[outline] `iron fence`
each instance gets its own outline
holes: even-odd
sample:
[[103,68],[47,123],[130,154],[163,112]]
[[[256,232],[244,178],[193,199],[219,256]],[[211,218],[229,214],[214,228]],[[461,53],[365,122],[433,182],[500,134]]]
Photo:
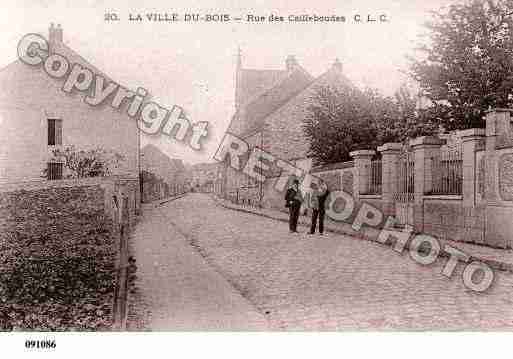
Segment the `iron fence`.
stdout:
[[375,160],[371,162],[370,170],[369,183],[369,189],[368,194],[381,194],[382,192],[382,164],[381,160]]
[[47,163],[47,179],[50,180],[58,180],[63,178],[63,163],[57,162],[51,162]]
[[427,176],[425,179],[425,194],[450,195],[461,195],[462,193],[463,174],[462,163],[462,151],[459,149],[450,149],[441,152],[430,158],[431,169],[431,177]]
[[395,195],[395,199],[399,202],[409,202],[413,201],[414,197],[415,184],[414,177],[414,170],[415,168],[413,152],[409,149],[405,148],[400,155],[398,159],[397,176],[397,192]]

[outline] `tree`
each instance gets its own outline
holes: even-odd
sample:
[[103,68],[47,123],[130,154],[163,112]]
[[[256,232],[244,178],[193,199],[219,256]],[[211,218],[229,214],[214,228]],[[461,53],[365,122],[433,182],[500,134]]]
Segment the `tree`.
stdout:
[[424,96],[432,102],[433,106],[424,111],[426,116],[430,116],[448,130],[461,129],[484,126],[483,116],[488,107],[509,107],[512,103],[513,67],[513,0],[472,0],[464,4],[455,4],[440,12],[433,12],[432,20],[425,25],[428,31],[428,42],[418,48],[420,58],[416,59],[411,58],[409,73],[420,85]]
[[310,143],[308,155],[312,157],[315,164],[321,164],[332,163],[351,160],[350,152],[359,149],[374,149],[385,142],[401,142],[409,137],[431,134],[436,131],[436,126],[429,122],[426,117],[419,117],[416,108],[416,98],[411,93],[406,86],[402,86],[396,93],[394,97],[385,97],[378,91],[374,89],[367,89],[362,91],[355,87],[349,87],[342,89],[327,87],[322,87],[312,96],[303,127],[305,134]]
[[312,157],[315,163],[330,163],[348,160],[350,151],[356,149],[361,145],[371,144],[376,137],[376,133],[373,127],[370,108],[365,106],[364,93],[355,88],[348,88],[343,93],[340,89],[329,87],[322,87],[312,96],[311,104],[308,108],[308,113],[304,121],[304,131],[310,143],[310,147],[308,155]]
[[[66,178],[78,178],[104,176],[108,176],[111,172],[111,168],[117,168],[120,162],[124,160],[124,157],[115,151],[107,151],[99,147],[91,150],[78,150],[73,146],[68,146],[62,149],[58,148],[53,150],[53,161],[62,161],[68,171]],[[47,168],[43,172],[44,177],[46,177]]]

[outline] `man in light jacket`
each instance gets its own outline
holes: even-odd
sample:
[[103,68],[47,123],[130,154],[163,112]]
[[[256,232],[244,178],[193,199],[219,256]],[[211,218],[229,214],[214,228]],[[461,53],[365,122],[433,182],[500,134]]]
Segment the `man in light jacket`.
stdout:
[[319,234],[322,235],[324,231],[324,221],[326,204],[326,200],[329,194],[328,187],[324,181],[320,180],[318,186],[316,183],[312,183],[313,190],[311,196],[310,202],[310,206],[312,209],[312,219],[311,226],[309,234],[314,234],[316,229],[317,221],[317,217],[319,221]]

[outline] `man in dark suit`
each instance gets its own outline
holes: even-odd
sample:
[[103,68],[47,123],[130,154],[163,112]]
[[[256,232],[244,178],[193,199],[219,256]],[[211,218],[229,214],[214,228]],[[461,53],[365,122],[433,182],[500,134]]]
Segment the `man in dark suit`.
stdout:
[[292,186],[287,190],[285,198],[286,202],[286,205],[289,209],[289,229],[291,233],[297,233],[297,225],[299,217],[300,212],[300,208],[303,201],[303,197],[299,188],[299,180],[295,179]]

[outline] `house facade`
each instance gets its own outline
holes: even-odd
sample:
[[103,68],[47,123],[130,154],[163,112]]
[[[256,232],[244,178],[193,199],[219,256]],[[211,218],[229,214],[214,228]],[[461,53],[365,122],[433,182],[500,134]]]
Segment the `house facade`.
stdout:
[[[241,56],[239,52],[236,71],[235,110],[228,131],[233,134],[245,140],[251,148],[258,147],[280,159],[288,161],[298,167],[309,171],[312,165],[311,159],[307,157],[309,142],[303,131],[303,122],[308,113],[312,98],[322,87],[331,87],[341,89],[351,87],[351,83],[343,73],[343,67],[340,61],[336,60],[324,73],[317,77],[312,76],[298,62],[294,56],[287,56],[283,70],[247,69],[243,67]],[[219,170],[216,188],[224,195],[236,192],[238,197],[263,204],[270,205],[265,197],[271,196],[266,189],[271,186],[256,181],[226,165]],[[272,173],[265,176],[270,177],[279,174],[278,169],[271,169]]]
[[210,192],[214,191],[214,187],[218,172],[218,163],[200,163],[192,165],[192,187],[196,190],[204,192]]
[[189,187],[191,181],[190,176],[182,160],[171,158],[154,145],[148,144],[141,149],[141,170],[142,192],[142,202],[148,202],[164,198],[185,192]]
[[[66,176],[65,166],[60,160],[54,161],[53,150],[73,146],[78,150],[88,150],[98,148],[121,155],[122,159],[117,167],[110,168],[111,174],[126,178],[137,179],[139,171],[139,132],[136,121],[126,114],[126,103],[117,110],[108,105],[93,106],[84,102],[85,92],[66,93],[62,90],[64,79],[56,79],[49,76],[41,66],[29,66],[20,60],[17,60],[0,70],[0,124],[2,128],[0,132],[0,183],[9,183],[42,180],[45,174],[51,174],[51,179],[59,179]],[[61,27],[52,25],[49,30],[48,42],[50,53],[60,54],[72,64],[77,63],[104,77],[108,81],[113,81],[63,42],[63,31]]]

